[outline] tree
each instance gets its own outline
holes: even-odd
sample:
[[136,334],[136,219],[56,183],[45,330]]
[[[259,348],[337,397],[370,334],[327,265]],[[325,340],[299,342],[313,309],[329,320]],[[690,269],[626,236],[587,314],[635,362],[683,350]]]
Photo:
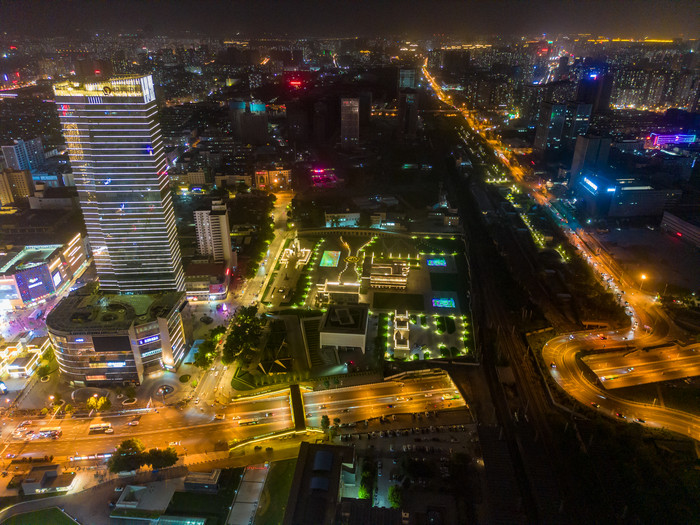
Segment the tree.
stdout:
[[66,404],[64,407],[64,411],[67,413],[70,413],[74,411],[74,407],[70,404]]
[[111,402],[108,397],[104,397],[104,396],[97,399],[96,406],[97,410],[101,411],[105,411],[110,409],[111,407]]
[[154,470],[169,467],[175,464],[178,459],[178,455],[175,449],[169,446],[167,449],[150,449],[144,456],[144,464],[150,465]]
[[323,415],[321,419],[321,426],[324,432],[328,431],[330,427],[330,421],[328,416],[327,415]]
[[215,344],[210,340],[206,340],[202,343],[201,343],[194,357],[194,363],[198,368],[205,369],[209,368],[217,354]]
[[358,491],[358,498],[361,499],[368,499],[370,498],[370,494],[368,490],[365,486],[361,485]]
[[400,486],[396,485],[390,485],[388,493],[388,500],[392,508],[396,508],[397,509],[401,507],[402,503],[402,491]]
[[108,460],[108,467],[111,472],[119,472],[136,470],[142,466],[145,462],[144,446],[140,440],[136,439],[129,439],[124,441],[120,444],[112,457]]
[[338,426],[339,425],[341,421],[339,417],[335,417],[333,420],[334,425]]
[[88,399],[86,404],[88,409],[92,410],[96,410],[97,408],[97,398],[93,396],[89,398]]

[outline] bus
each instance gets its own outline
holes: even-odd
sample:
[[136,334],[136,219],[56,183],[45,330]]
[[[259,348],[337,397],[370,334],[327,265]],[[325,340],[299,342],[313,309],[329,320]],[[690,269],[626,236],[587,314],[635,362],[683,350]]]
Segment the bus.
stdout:
[[89,428],[89,433],[112,433],[113,431],[111,423],[102,422],[100,423],[91,424]]
[[62,429],[59,427],[44,427],[39,430],[38,433],[39,438],[43,438],[58,439],[62,434]]

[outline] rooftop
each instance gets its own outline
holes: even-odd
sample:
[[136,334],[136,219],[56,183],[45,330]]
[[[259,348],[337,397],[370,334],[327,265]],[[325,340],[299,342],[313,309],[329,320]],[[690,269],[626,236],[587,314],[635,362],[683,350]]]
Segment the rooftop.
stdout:
[[62,244],[52,244],[48,245],[40,245],[19,247],[6,252],[0,252],[0,274],[4,274],[13,273],[31,268],[42,264],[50,260],[53,254],[62,248]]
[[90,333],[119,332],[127,329],[133,324],[139,325],[155,321],[159,318],[167,317],[183,302],[184,292],[167,292],[159,294],[129,295],[108,294],[99,292],[96,285],[86,285],[73,292],[62,300],[47,316],[46,323],[49,329],[68,332],[79,329],[83,333]]
[[347,333],[353,333],[362,334],[366,333],[369,305],[365,304],[355,304],[351,305],[329,305],[328,309],[321,322],[319,329],[320,332]]

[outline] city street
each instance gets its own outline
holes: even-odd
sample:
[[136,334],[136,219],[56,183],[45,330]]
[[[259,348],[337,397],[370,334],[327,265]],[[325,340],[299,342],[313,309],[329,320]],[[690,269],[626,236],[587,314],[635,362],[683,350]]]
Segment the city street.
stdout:
[[[30,430],[36,435],[43,428],[61,427],[63,434],[58,440],[14,438],[12,433],[22,420],[18,418],[4,420],[3,445],[1,454],[7,466],[7,455],[28,456],[54,455],[61,462],[71,456],[109,453],[124,439],[139,438],[147,448],[157,447],[163,448],[172,444],[180,454],[213,452],[218,442],[245,439],[292,427],[288,390],[277,393],[239,400],[224,406],[212,407],[202,401],[185,409],[163,408],[140,415],[136,414],[93,419],[35,420],[23,427],[23,434]],[[331,421],[338,416],[342,423],[355,422],[395,414],[407,414],[463,407],[466,402],[457,396],[455,387],[446,374],[442,375],[304,393],[303,398],[306,412],[311,414],[307,422],[310,427],[320,428],[322,415],[328,415]],[[89,425],[105,421],[111,424],[114,432],[109,434],[90,434]],[[222,420],[214,419],[216,414],[224,415]]]

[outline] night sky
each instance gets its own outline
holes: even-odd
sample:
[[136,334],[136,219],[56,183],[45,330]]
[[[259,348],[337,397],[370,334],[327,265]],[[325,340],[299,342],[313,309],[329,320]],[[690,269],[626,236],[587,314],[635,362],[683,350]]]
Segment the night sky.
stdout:
[[185,30],[208,33],[213,36],[230,36],[239,31],[246,35],[343,36],[405,35],[416,38],[438,33],[446,33],[464,37],[490,34],[591,33],[608,36],[696,38],[700,30],[700,2],[693,0],[499,0],[492,1],[416,0],[245,0],[241,1],[183,0],[0,0],[0,30],[12,34],[47,35],[66,34],[74,30],[130,32],[147,27],[157,34],[179,34]]

